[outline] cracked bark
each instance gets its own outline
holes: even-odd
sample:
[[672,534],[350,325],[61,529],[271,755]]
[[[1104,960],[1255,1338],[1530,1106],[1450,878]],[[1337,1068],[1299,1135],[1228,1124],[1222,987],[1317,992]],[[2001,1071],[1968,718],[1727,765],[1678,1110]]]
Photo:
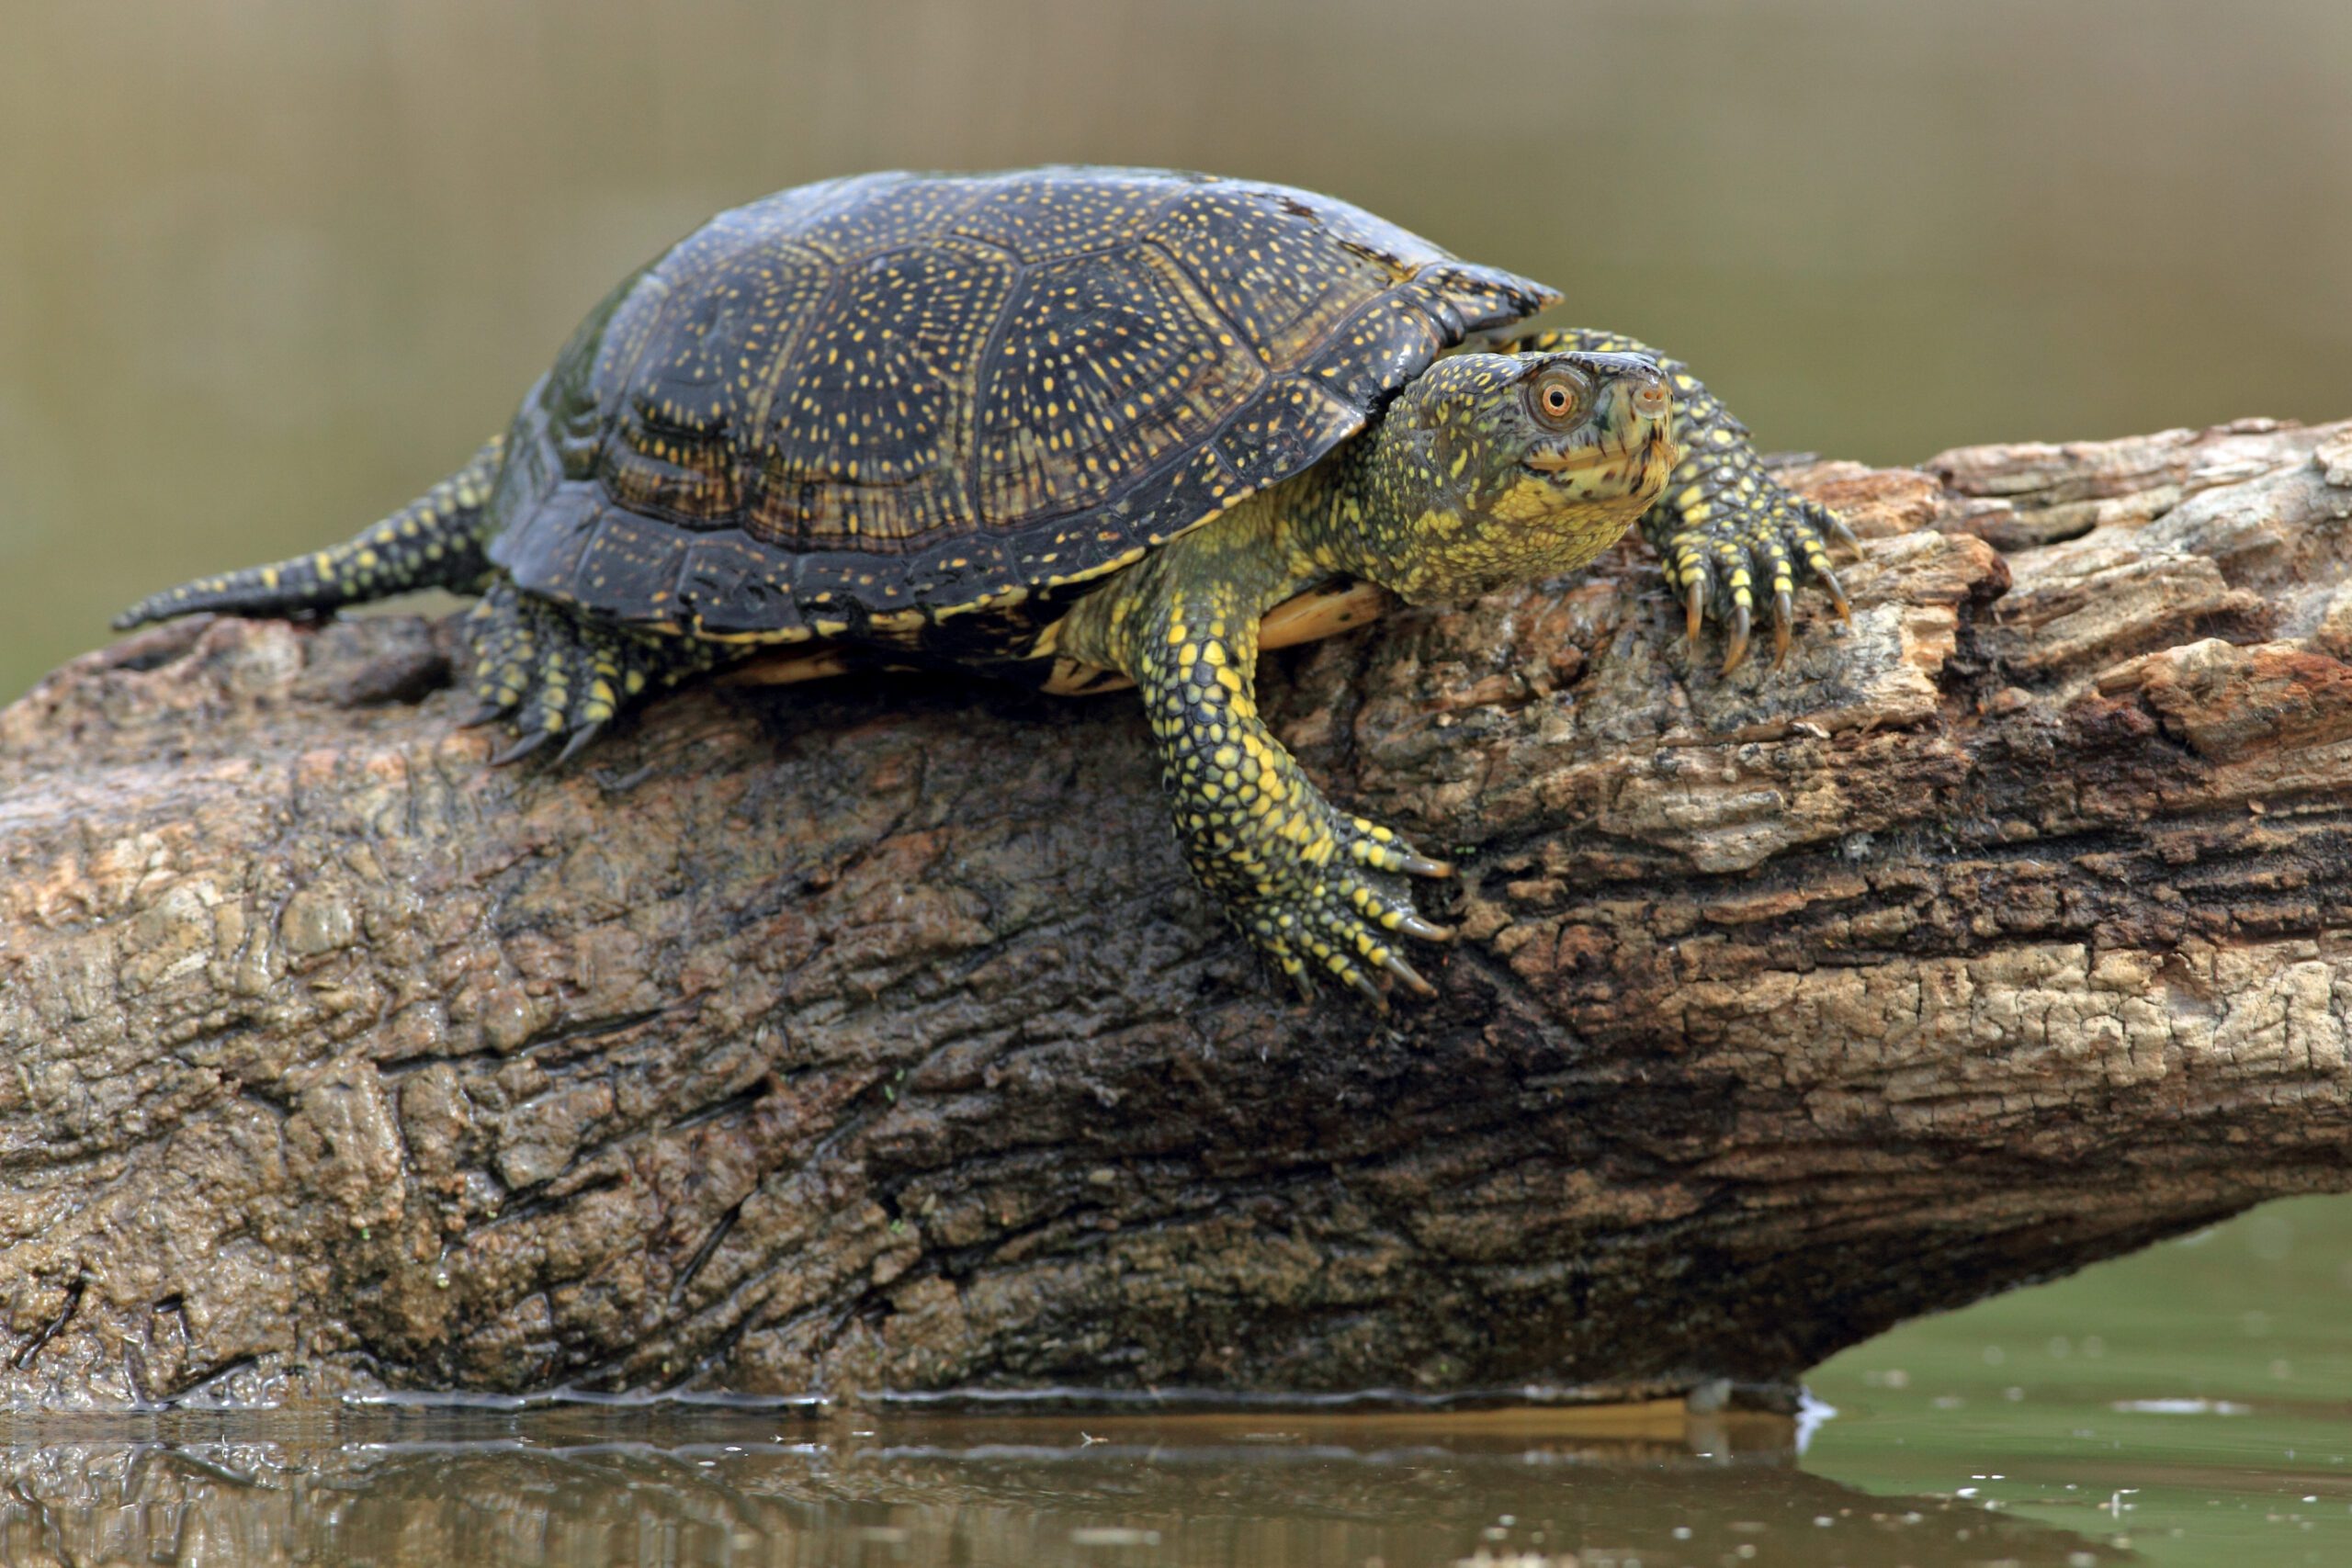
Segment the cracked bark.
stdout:
[[1131,700],[1058,700],[911,675],[679,694],[570,771],[488,770],[486,736],[453,729],[443,629],[409,618],[162,627],[68,665],[0,718],[0,1397],[18,1406],[282,1398],[370,1390],[714,1389],[872,1398],[949,1390],[1555,1391],[1564,1397],[1653,1397],[1729,1382],[1770,1387],[1899,1319],[2064,1271],[2283,1193],[2352,1188],[2352,428],[2245,423],[2109,444],[1960,450],[1916,470],[1794,469],[1867,536],[1849,633],[1813,608],[1784,671],[1694,666],[1639,555],[1567,586],[1421,613],[1269,660],[1270,718],[1334,795],[1461,859],[1440,998],[1380,1023],[1343,1002],[1301,1010],[1266,982],[1183,877]]

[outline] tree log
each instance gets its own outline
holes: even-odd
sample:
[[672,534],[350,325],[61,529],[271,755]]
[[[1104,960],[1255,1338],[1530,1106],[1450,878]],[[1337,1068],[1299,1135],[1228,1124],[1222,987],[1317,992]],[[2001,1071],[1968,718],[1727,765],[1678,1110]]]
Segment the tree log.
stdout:
[[571,768],[488,768],[489,735],[453,728],[448,627],[404,617],[300,626],[224,620],[153,629],[61,669],[0,720],[0,1403],[56,1407],[424,1390],[716,1390],[885,1401],[1074,1388],[1118,1394],[1644,1397],[1786,1386],[1815,1360],[1906,1317],[2061,1272],[2284,1193],[2351,1188],[2352,428],[2245,423],[2109,444],[1963,449],[1910,471],[1812,463],[1789,471],[1864,535],[1848,629],[1812,599],[1788,664],[1719,674],[1633,549],[1572,583],[1421,612],[1268,660],[1270,719],[1333,795],[1459,860],[1461,883],[1429,900],[1464,936],[1430,966],[1442,994],[1382,1019],[1337,996],[1303,1007],[1266,978],[1188,881],[1165,825],[1146,727],[1131,696],[1053,700],[937,674],[681,693]]

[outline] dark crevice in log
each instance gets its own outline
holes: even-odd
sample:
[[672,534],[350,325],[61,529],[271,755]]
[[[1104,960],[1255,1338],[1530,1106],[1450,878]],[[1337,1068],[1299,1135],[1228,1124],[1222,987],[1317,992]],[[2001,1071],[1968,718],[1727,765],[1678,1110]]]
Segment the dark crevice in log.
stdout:
[[9,1365],[20,1372],[31,1368],[43,1349],[72,1322],[80,1307],[87,1283],[86,1276],[77,1276],[67,1288],[62,1303],[53,1316],[40,1325],[29,1338],[10,1357]]

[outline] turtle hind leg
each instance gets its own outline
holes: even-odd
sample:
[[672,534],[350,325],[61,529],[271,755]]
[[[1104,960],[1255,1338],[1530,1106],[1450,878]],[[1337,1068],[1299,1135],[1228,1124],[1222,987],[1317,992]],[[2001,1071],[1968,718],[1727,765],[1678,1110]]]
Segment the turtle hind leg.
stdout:
[[210,611],[261,616],[289,616],[379,599],[410,590],[435,587],[472,591],[489,571],[480,534],[481,516],[503,457],[504,437],[492,437],[459,471],[344,545],[289,560],[197,581],[154,594],[115,618],[116,630],[194,613]]
[[727,660],[730,649],[682,637],[647,635],[588,620],[557,604],[522,593],[502,576],[492,582],[466,619],[473,653],[470,687],[479,705],[469,723],[505,718],[517,733],[517,740],[493,760],[501,764],[520,761],[552,740],[561,739],[566,759],[586,745],[626,707]]

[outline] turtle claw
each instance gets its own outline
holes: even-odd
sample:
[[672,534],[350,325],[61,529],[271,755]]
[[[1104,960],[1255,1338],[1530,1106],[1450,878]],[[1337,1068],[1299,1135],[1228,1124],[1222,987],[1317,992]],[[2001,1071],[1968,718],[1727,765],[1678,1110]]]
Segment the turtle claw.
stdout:
[[1851,604],[1828,562],[1826,539],[1854,540],[1850,530],[1827,509],[1786,495],[1777,502],[1745,503],[1745,510],[1724,512],[1659,544],[1684,609],[1686,637],[1694,646],[1705,623],[1712,620],[1723,629],[1725,644],[1718,672],[1728,675],[1739,668],[1750,653],[1762,614],[1758,593],[1770,584],[1773,669],[1783,668],[1794,637],[1794,587],[1801,581],[1818,581],[1839,616],[1851,625]]
[[520,762],[537,751],[553,738],[555,731],[541,729],[526,736],[491,759],[491,766],[502,768]]
[[552,740],[561,741],[557,765],[570,762],[596,739],[628,702],[713,667],[729,656],[717,644],[639,636],[579,617],[557,604],[523,594],[505,578],[490,581],[467,620],[472,662],[469,690],[478,705],[458,721],[464,728],[505,721],[516,739],[491,759],[491,766],[507,767],[531,756]]
[[1815,507],[1814,511],[1831,536],[1848,547],[1858,560],[1864,553],[1861,542],[1839,514],[1824,507]]
[[595,739],[605,728],[605,720],[594,720],[571,731],[557,759],[557,765],[560,766],[570,761]]
[[1729,674],[1743,662],[1748,650],[1751,628],[1751,615],[1747,604],[1741,603],[1735,605],[1730,619],[1728,630],[1728,647],[1720,672]]
[[1815,575],[1829,596],[1835,612],[1846,625],[1850,626],[1854,622],[1849,596],[1835,573],[1826,569],[1816,569]]
[[1346,972],[1347,982],[1378,1012],[1385,1016],[1390,1010],[1387,996],[1363,970],[1351,965]]
[[1402,957],[1392,952],[1384,961],[1384,967],[1417,996],[1430,998],[1437,994],[1436,988]]
[[1411,913],[1401,914],[1395,929],[1422,941],[1439,944],[1452,942],[1455,934],[1453,929],[1435,925]]
[[1396,834],[1362,818],[1347,818],[1348,831],[1343,837],[1348,858],[1355,863],[1384,872],[1442,879],[1453,877],[1455,870],[1450,863],[1423,856]]

